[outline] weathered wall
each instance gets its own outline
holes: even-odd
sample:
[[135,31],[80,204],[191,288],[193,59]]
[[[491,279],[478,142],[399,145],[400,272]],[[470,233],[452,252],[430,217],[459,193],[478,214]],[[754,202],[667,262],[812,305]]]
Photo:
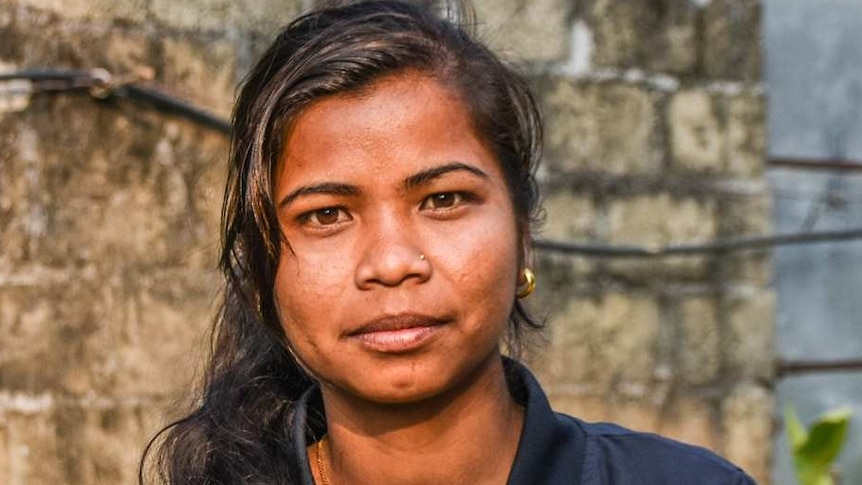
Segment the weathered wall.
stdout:
[[[193,382],[219,282],[213,270],[225,140],[213,131],[126,104],[97,104],[86,97],[38,97],[0,105],[0,483],[132,483],[141,446],[157,424],[176,413],[173,403]],[[477,2],[486,37],[502,54],[525,62],[547,115],[547,153],[544,171],[548,220],[541,237],[587,242],[646,245],[704,242],[715,238],[767,233],[769,204],[762,176],[764,104],[760,83],[759,4],[756,0],[530,0],[484,0]],[[761,255],[693,257],[662,261],[595,259],[538,253],[539,292],[531,301],[539,314],[549,314],[548,344],[532,359],[558,408],[589,419],[611,419],[641,429],[651,429],[718,450],[766,482],[772,418],[772,294],[768,288],[770,262]],[[311,1],[143,0],[0,0],[0,67],[104,67],[118,74],[149,65],[161,85],[222,115],[229,112],[233,87],[277,26],[300,12]]]
[[[547,223],[541,237],[601,244],[648,246],[700,243],[716,239],[770,233],[770,200],[763,173],[765,145],[765,101],[761,81],[760,2],[744,0],[681,1],[545,0],[530,3],[531,8],[557,9],[554,18],[569,18],[567,42],[560,45],[555,29],[538,25],[525,37],[548,44],[544,50],[527,43],[528,52],[555,52],[536,67],[535,82],[545,107],[547,128],[545,167]],[[541,287],[535,307],[550,310],[548,347],[534,359],[557,407],[588,419],[617,421],[638,429],[648,429],[712,448],[743,466],[761,482],[768,482],[773,408],[773,293],[769,288],[771,264],[766,254],[715,255],[649,260],[573,257],[539,253],[538,276]]]

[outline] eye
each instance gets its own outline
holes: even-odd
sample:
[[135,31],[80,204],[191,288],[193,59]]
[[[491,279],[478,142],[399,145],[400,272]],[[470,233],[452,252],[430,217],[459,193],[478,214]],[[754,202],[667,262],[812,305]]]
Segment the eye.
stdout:
[[424,200],[420,208],[424,210],[441,210],[450,209],[458,206],[468,199],[467,195],[459,192],[444,192],[431,195]]
[[303,214],[298,219],[304,224],[321,227],[326,226],[330,226],[351,220],[351,216],[342,208],[338,207],[328,207],[320,209],[307,212]]

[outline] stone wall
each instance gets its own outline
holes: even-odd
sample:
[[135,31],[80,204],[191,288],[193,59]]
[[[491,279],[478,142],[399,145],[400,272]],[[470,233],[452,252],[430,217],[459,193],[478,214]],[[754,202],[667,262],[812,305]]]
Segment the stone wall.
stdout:
[[[220,133],[127,103],[97,103],[85,96],[20,96],[13,102],[0,98],[0,482],[11,485],[41,483],[133,483],[141,447],[159,423],[177,414],[198,370],[219,282],[214,269],[222,171],[228,144]],[[523,64],[540,96],[547,123],[544,183],[548,218],[540,237],[599,244],[657,246],[769,233],[769,200],[763,176],[765,102],[760,77],[760,4],[754,0],[483,0],[476,2],[484,38],[505,56]],[[614,420],[638,429],[653,430],[718,450],[767,483],[772,423],[772,293],[769,288],[770,260],[763,254],[731,254],[644,260],[585,257],[538,252],[536,256],[540,290],[531,302],[539,315],[548,315],[547,343],[531,357],[558,408],[591,420]],[[277,27],[307,7],[312,1],[146,0],[0,0],[0,69],[102,67],[121,75],[141,66],[153,68],[158,85],[224,116],[228,114],[235,84]]]

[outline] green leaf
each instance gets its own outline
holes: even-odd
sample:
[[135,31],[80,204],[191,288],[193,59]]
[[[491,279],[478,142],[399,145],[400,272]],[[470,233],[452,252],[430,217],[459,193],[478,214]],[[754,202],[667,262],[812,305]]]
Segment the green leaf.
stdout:
[[842,408],[827,413],[818,418],[811,426],[807,438],[796,450],[800,458],[815,466],[828,468],[839,454],[846,438],[853,412],[848,408]]
[[843,408],[826,413],[813,422],[810,429],[806,430],[791,403],[785,407],[785,426],[792,450],[793,460],[800,485],[836,485],[831,473],[832,464],[838,456],[846,438],[852,413],[851,409]]
[[800,485],[835,485],[835,482],[828,468],[814,467],[810,467],[804,462],[797,462],[796,465],[797,477]]
[[799,419],[794,406],[789,402],[785,407],[785,428],[792,450],[795,452],[803,445],[808,438],[808,434],[803,425]]

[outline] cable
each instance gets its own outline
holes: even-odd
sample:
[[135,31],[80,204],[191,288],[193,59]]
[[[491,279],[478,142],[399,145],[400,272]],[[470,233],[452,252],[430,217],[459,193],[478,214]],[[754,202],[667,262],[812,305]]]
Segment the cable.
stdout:
[[731,239],[722,240],[696,245],[674,245],[652,248],[629,246],[615,246],[582,244],[540,239],[534,240],[534,246],[539,249],[547,250],[569,254],[602,257],[631,258],[656,258],[715,253],[723,253],[750,250],[765,249],[777,246],[781,246],[862,239],[862,228],[841,231],[830,231],[769,236]]
[[849,359],[845,360],[813,361],[794,361],[784,360],[777,362],[776,369],[776,373],[781,377],[792,374],[816,373],[835,372],[857,372],[862,371],[862,359]]
[[89,70],[69,70],[47,69],[31,69],[9,72],[0,72],[0,81],[21,80],[27,80],[35,82],[44,81],[54,81],[61,80],[65,81],[76,80],[87,80],[94,81],[98,79],[104,82],[105,78],[104,74],[109,74],[103,69],[98,68]]
[[115,96],[127,98],[132,100],[145,102],[162,111],[179,116],[224,133],[229,134],[231,130],[230,122],[176,98],[154,89],[130,85],[128,85],[112,92]]
[[848,160],[844,159],[826,160],[783,158],[774,157],[767,160],[767,166],[775,168],[787,168],[795,170],[833,171],[840,172],[862,172],[862,161]]
[[153,72],[148,69],[139,70],[126,77],[115,77],[104,69],[78,70],[35,69],[18,71],[9,73],[0,73],[0,82],[19,80],[30,81],[32,85],[28,92],[22,94],[42,93],[85,92],[98,99],[122,98],[144,103],[159,111],[179,116],[227,134],[230,132],[230,122],[178,98],[152,88],[137,86],[136,83],[153,79]]

